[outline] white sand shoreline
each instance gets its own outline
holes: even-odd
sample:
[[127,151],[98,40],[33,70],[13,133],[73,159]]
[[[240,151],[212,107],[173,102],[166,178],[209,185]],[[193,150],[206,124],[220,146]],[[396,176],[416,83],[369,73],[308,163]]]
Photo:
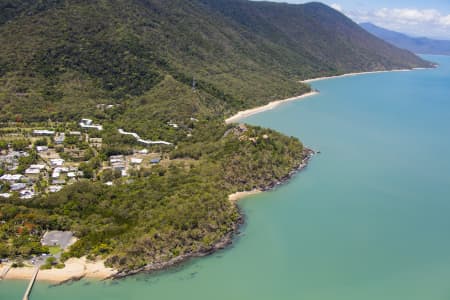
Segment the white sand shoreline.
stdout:
[[[318,94],[320,92],[314,90],[308,93],[295,97],[291,97],[286,99],[273,101],[265,105],[246,110],[240,111],[234,115],[226,119],[224,123],[229,124],[238,121],[246,117],[265,111],[273,109],[278,106],[287,102],[299,100]],[[391,72],[404,72],[418,70],[423,70],[428,68],[413,68],[411,69],[403,69],[385,70],[364,72],[360,72],[348,73],[340,75],[321,77],[309,79],[301,81],[303,83],[309,83],[322,80],[329,79],[344,77],[348,77],[362,75],[382,73]]]
[[[104,265],[104,261],[99,261],[91,262],[84,257],[82,258],[71,258],[65,262],[65,268],[61,269],[40,270],[36,279],[38,281],[44,281],[52,283],[59,283],[74,279],[79,279],[84,278],[101,280],[109,278],[118,272],[117,271]],[[35,268],[34,266],[27,266],[29,267],[14,268],[10,268],[3,280],[30,280],[34,272]],[[7,268],[3,264],[0,268],[0,272],[2,268]]]
[[427,68],[414,68],[412,69],[404,69],[384,70],[376,71],[362,72],[346,73],[346,74],[331,76],[321,77],[304,80],[301,82],[305,83],[309,83],[322,80],[329,79],[345,77],[349,77],[361,75],[374,74],[380,73],[395,72],[405,72],[417,70],[422,70]]
[[263,192],[261,190],[255,189],[256,190],[249,191],[237,192],[229,195],[229,201],[232,201],[230,202],[235,203],[244,198],[249,196],[258,194]]
[[242,111],[239,112],[231,117],[226,119],[225,121],[227,124],[232,123],[238,121],[243,118],[265,111],[273,109],[281,104],[283,104],[287,102],[299,100],[318,94],[318,92],[316,91],[312,91],[305,94],[299,96],[291,97],[286,99],[273,101],[265,105],[246,110]]

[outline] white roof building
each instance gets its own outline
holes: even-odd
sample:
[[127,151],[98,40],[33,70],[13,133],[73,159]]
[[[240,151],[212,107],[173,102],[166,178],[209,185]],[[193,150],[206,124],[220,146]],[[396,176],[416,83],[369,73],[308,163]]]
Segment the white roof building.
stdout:
[[0,197],[5,198],[9,198],[13,195],[10,193],[0,193]]
[[45,169],[45,165],[43,164],[33,164],[28,168],[33,169],[38,169],[40,170]]
[[12,184],[10,188],[12,192],[13,191],[17,191],[22,190],[26,188],[26,184],[24,183],[16,183]]
[[131,158],[130,162],[132,163],[130,164],[141,164],[143,160],[144,159],[136,158]]
[[39,152],[43,152],[48,150],[48,147],[46,146],[36,146],[36,150]]
[[119,163],[123,163],[124,161],[123,159],[115,158],[111,159],[110,158],[110,163],[113,164]]
[[33,134],[36,135],[54,135],[55,133],[55,131],[45,130],[33,130]]
[[53,170],[52,174],[52,178],[55,179],[60,177],[61,173],[59,169],[60,168],[57,168]]
[[15,175],[8,174],[6,174],[2,176],[1,175],[0,180],[10,181],[8,182],[13,182],[18,181],[23,178],[23,175],[19,174],[13,174]]
[[40,174],[40,171],[42,170],[33,168],[29,168],[25,170],[25,174],[28,175],[36,175]]
[[30,199],[34,197],[35,195],[34,191],[28,189],[20,191],[20,198],[23,199]]
[[65,140],[65,135],[66,134],[62,133],[59,135],[54,137],[54,140],[56,144],[62,144]]
[[167,123],[168,125],[174,128],[178,128],[179,127],[178,124],[174,123],[171,121]]
[[63,188],[63,186],[57,185],[52,185],[50,186],[49,187],[49,192],[51,193],[55,193],[61,191]]
[[65,162],[64,159],[50,159],[50,162],[53,167],[60,166],[62,166],[64,163]]

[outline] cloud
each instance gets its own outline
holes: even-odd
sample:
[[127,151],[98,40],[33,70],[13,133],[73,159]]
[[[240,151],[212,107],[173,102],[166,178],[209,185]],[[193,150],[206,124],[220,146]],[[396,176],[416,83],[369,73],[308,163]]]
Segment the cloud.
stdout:
[[336,10],[341,12],[343,11],[342,6],[336,3],[334,3],[330,5],[332,8]]
[[445,14],[435,9],[396,8],[383,8],[375,10],[367,11],[360,10],[348,11],[344,10],[344,13],[357,22],[371,22],[383,27],[415,35],[443,38],[450,39],[450,14]]
[[444,21],[445,17],[450,18],[450,16],[443,16],[439,11],[432,9],[419,10],[417,9],[392,9],[382,8],[382,9],[375,11],[374,14],[375,17],[405,24],[410,24],[414,25],[422,23],[434,23],[444,25]]

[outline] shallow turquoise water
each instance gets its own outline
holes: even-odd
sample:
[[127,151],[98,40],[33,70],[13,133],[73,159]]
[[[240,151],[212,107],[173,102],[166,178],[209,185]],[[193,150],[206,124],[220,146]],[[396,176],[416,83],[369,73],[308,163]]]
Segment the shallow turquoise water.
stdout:
[[[439,69],[377,74],[327,80],[313,83],[322,93],[302,101],[288,103],[272,111],[249,117],[247,122],[276,129],[301,138],[305,144],[323,153],[314,158],[308,169],[297,176],[289,183],[271,192],[249,198],[241,203],[247,217],[247,222],[233,247],[210,257],[195,260],[178,269],[154,275],[142,275],[111,283],[83,281],[60,287],[50,287],[43,283],[37,283],[32,294],[31,300],[52,299],[171,299],[210,299],[221,300],[235,299],[380,300],[425,300],[450,299],[450,57],[428,57],[442,65]],[[0,282],[0,299],[21,299],[26,282]]]

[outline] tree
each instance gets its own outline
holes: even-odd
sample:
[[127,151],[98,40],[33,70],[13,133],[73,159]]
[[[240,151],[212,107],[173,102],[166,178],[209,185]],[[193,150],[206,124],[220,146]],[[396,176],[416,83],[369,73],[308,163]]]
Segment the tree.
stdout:
[[80,172],[81,170],[83,173],[83,177],[88,179],[92,179],[94,176],[94,170],[91,164],[84,162],[79,165]]
[[0,151],[3,150],[7,150],[8,148],[8,143],[6,141],[2,140],[0,140]]
[[44,138],[41,138],[35,141],[34,145],[37,146],[47,146],[48,144],[48,139],[46,137],[42,137]]
[[27,140],[23,139],[16,139],[18,140],[13,140],[11,143],[12,148],[17,151],[25,151],[28,147],[30,144],[31,143]]

